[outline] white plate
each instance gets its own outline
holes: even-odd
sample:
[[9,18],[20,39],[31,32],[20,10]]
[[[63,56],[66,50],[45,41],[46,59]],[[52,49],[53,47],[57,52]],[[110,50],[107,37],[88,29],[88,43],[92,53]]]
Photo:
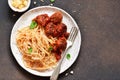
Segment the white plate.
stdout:
[[12,53],[14,56],[19,65],[24,69],[29,72],[35,75],[40,76],[51,76],[51,75],[53,71],[54,70],[49,70],[42,72],[41,72],[27,68],[24,65],[22,60],[22,56],[18,49],[16,45],[16,33],[19,28],[28,26],[29,25],[30,25],[32,19],[36,16],[40,14],[45,14],[45,13],[49,15],[49,16],[53,14],[53,13],[57,11],[61,11],[63,15],[63,20],[61,21],[67,25],[68,33],[72,27],[77,27],[78,29],[78,34],[73,45],[68,51],[67,54],[68,52],[71,56],[72,57],[68,60],[65,58],[63,61],[63,62],[60,73],[61,73],[68,69],[75,61],[78,56],[80,48],[81,42],[81,36],[80,31],[78,27],[78,26],[74,20],[68,13],[61,9],[56,7],[46,6],[40,6],[42,7],[38,7],[30,10],[25,13],[18,19],[13,28],[11,34],[10,44],[12,52]]

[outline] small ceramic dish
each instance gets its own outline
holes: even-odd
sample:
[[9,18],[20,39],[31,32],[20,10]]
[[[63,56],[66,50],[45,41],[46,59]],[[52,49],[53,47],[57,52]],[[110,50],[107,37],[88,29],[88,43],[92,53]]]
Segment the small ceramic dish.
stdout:
[[31,2],[31,0],[8,0],[8,4],[13,11],[18,12],[22,12],[26,11],[29,7]]

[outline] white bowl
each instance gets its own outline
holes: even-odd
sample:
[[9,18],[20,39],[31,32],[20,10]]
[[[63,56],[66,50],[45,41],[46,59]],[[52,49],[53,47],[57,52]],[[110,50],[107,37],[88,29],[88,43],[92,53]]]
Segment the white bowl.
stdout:
[[32,0],[28,0],[27,6],[21,9],[18,9],[12,6],[12,0],[8,0],[8,4],[13,11],[18,12],[23,12],[25,11],[29,8],[31,1]]

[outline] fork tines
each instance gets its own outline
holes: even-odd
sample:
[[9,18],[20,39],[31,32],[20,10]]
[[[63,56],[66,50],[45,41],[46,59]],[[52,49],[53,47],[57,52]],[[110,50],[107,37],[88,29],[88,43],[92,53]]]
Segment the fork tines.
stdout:
[[78,32],[77,27],[72,27],[70,33],[68,40],[70,40],[72,43],[74,41],[76,36]]

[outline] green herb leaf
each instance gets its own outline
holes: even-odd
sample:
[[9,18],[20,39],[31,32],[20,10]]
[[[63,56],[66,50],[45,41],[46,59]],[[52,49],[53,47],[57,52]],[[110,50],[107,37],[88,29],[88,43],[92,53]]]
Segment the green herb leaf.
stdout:
[[30,25],[30,29],[33,29],[38,25],[36,21],[32,21]]
[[28,51],[28,53],[32,53],[33,49],[31,48],[29,48]]
[[68,53],[66,56],[67,59],[69,60],[71,57],[72,56]]
[[48,50],[51,51],[53,50],[53,47],[51,45]]
[[56,1],[54,0],[50,0],[51,3],[52,1],[52,3]]

